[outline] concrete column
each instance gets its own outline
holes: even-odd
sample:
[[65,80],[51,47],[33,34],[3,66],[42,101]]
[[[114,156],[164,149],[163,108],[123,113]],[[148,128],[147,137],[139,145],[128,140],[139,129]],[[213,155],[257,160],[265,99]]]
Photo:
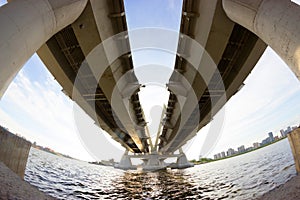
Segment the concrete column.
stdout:
[[21,68],[30,57],[51,37],[56,33],[77,19],[85,7],[87,0],[14,0],[1,7],[0,8],[0,25],[1,29],[0,40],[0,98],[2,97],[8,86]]
[[292,152],[294,157],[296,170],[299,175],[300,171],[300,128],[298,128],[292,131],[292,132],[288,134],[288,138],[291,148]]
[[288,0],[223,0],[223,7],[228,17],[235,22],[243,26],[253,32],[259,37],[277,53],[287,64],[300,80],[300,6]]
[[22,178],[24,178],[25,168],[26,168],[27,160],[31,144],[30,142],[11,133],[9,131],[2,127],[0,127],[0,162],[2,162],[9,168],[17,174]]
[[124,169],[122,170],[136,169],[136,167],[132,165],[131,158],[128,154],[128,150],[127,149],[122,157],[120,162],[114,166],[115,168]]
[[189,162],[185,154],[183,153],[179,153],[181,154],[177,159],[177,163],[176,161],[177,167],[178,169],[182,169],[187,168],[194,166],[194,164]]

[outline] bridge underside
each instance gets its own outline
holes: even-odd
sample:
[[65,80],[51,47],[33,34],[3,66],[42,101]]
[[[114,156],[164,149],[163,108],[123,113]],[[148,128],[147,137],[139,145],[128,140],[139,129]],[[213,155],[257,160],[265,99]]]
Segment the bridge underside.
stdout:
[[[102,77],[95,77],[92,69],[86,66],[84,71],[80,69],[90,52],[98,46],[107,38],[127,30],[124,12],[124,6],[122,0],[115,0],[111,1],[89,1],[85,9],[79,18],[74,23],[57,33],[40,48],[37,53],[58,82],[62,85],[65,94],[72,98],[75,91],[81,94],[77,98],[76,103],[103,129],[107,132],[117,141],[128,150],[134,153],[147,153],[149,150],[146,131],[144,126],[145,121],[139,100],[138,90],[133,93],[131,97],[124,102],[120,102],[120,106],[119,110],[115,110],[112,106],[112,94],[114,89],[119,89],[116,86],[118,79],[133,69],[132,59],[130,53],[121,57],[116,60],[109,66],[98,66],[99,68],[103,67],[104,72]],[[137,82],[136,77],[132,74],[127,82]],[[122,113],[122,118],[126,117],[131,120],[123,121],[118,116]],[[130,104],[130,110],[127,110],[125,103]],[[121,95],[121,91],[117,91],[115,95]],[[102,59],[107,59],[104,54]],[[123,45],[129,45],[128,41]],[[105,29],[101,28],[105,25]]]
[[[224,105],[228,99],[240,89],[246,77],[251,71],[266,48],[266,44],[251,32],[230,20],[224,13],[221,0],[203,1],[183,0],[182,14],[180,32],[185,35],[190,37],[204,48],[214,63],[207,63],[204,57],[200,62],[201,66],[193,66],[178,52],[173,74],[170,79],[170,84],[181,83],[178,77],[179,73],[191,86],[184,97],[188,97],[192,93],[196,96],[197,104],[191,104],[189,98],[184,98],[169,86],[170,97],[161,122],[163,126],[159,135],[159,141],[157,147],[151,147],[144,116],[139,99],[139,86],[128,97],[124,98],[122,88],[118,87],[118,83],[125,73],[131,73],[122,85],[139,85],[138,81],[133,72],[133,65],[130,51],[124,54],[107,66],[97,66],[103,70],[103,76],[95,77],[93,70],[87,67],[82,73],[80,68],[88,56],[97,46],[110,37],[127,30],[123,0],[110,0],[104,1],[90,0],[80,17],[73,23],[56,34],[41,47],[37,53],[50,71],[63,88],[63,92],[71,98],[104,130],[108,133],[127,150],[132,153],[145,154],[151,153],[163,155],[171,155],[193,137],[200,129],[211,121],[213,117]],[[213,64],[217,68],[207,82],[197,68],[211,68]],[[193,54],[190,46],[179,39],[177,48],[187,53]],[[130,49],[129,40],[123,40],[123,45]],[[120,99],[117,107],[112,103],[113,98]],[[109,55],[105,54],[100,59],[108,60]],[[74,93],[81,94],[74,99]],[[181,99],[180,106],[178,99]]]
[[[209,68],[217,66],[209,81],[205,81],[205,74],[200,74],[196,67],[187,62],[180,54],[177,54],[174,72],[169,82],[181,84],[177,77],[179,74],[189,82],[191,89],[185,96],[189,97],[190,93],[194,93],[198,101],[195,105],[187,98],[179,104],[178,99],[182,99],[181,94],[177,94],[169,88],[170,92],[169,99],[164,118],[164,125],[160,136],[159,151],[166,153],[170,153],[175,151],[182,146],[197,133],[200,129],[211,121],[213,117],[229,99],[232,96],[243,86],[243,82],[251,71],[266,48],[266,44],[250,31],[228,19],[223,10],[221,1],[200,1],[184,0],[182,13],[180,32],[192,38],[204,47],[206,51],[213,61],[213,63],[205,63],[205,58],[203,58],[203,67]],[[179,40],[179,49],[185,49],[185,52],[192,53],[189,46]]]

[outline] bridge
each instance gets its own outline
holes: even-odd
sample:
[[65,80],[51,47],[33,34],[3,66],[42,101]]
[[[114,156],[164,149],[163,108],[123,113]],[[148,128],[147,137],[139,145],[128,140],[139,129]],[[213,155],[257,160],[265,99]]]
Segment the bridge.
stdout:
[[[181,148],[203,127],[211,121],[215,115],[242,86],[244,81],[263,53],[267,45],[271,46],[288,65],[299,79],[300,73],[300,43],[299,6],[288,0],[256,0],[252,1],[236,0],[183,0],[181,22],[174,69],[168,83],[169,100],[162,114],[160,128],[155,142],[151,140],[144,114],[139,98],[140,87],[143,87],[136,77],[132,59],[132,50],[137,47],[129,43],[124,5],[123,0],[67,0],[63,1],[47,0],[12,1],[0,8],[0,26],[6,28],[1,31],[0,42],[0,98],[8,86],[27,60],[36,52],[48,69],[63,88],[63,92],[73,100],[105,131],[125,148],[125,154],[117,167],[124,169],[134,169],[130,158],[141,158],[144,162],[143,169],[158,169],[167,167],[184,168],[191,166]],[[169,165],[163,162],[167,157],[177,157],[177,162]],[[145,40],[145,47],[164,48],[163,44],[148,45]],[[162,34],[173,34],[166,31]],[[150,29],[154,33],[158,30]]]

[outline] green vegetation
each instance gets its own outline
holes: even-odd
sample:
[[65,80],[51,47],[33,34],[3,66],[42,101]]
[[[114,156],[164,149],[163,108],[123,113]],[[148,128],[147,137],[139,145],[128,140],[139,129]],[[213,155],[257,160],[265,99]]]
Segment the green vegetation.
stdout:
[[195,164],[196,165],[201,164],[205,164],[206,163],[216,161],[210,158],[201,158],[200,160],[196,161],[195,159],[190,161],[191,162]]

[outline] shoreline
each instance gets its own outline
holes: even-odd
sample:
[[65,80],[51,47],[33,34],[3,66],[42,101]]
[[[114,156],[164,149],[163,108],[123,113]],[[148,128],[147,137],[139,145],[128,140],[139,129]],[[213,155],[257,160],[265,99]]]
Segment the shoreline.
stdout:
[[280,138],[280,139],[266,145],[262,146],[259,147],[249,151],[241,153],[235,154],[231,156],[227,156],[223,158],[218,159],[206,158],[203,159],[209,159],[211,160],[202,162],[198,160],[199,161],[195,161],[191,160],[188,162],[191,162],[195,164],[196,165],[200,165],[214,162],[228,159],[236,157],[250,153],[264,148],[274,144],[278,142],[283,141],[285,139],[287,139],[287,137],[283,137],[285,138]]

